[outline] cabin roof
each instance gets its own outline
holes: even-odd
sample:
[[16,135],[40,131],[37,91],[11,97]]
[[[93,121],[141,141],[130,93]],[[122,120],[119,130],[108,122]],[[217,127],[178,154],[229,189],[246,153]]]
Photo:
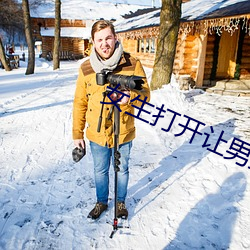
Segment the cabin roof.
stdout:
[[154,26],[158,26],[160,22],[160,9],[158,8],[153,11],[140,15],[135,16],[131,18],[121,19],[117,21],[114,23],[116,31],[116,32],[120,32],[125,31],[137,29],[147,27]]
[[[135,12],[139,9],[143,9],[150,8],[149,6],[138,5],[128,4],[118,4],[107,2],[98,2],[91,0],[84,0],[86,1],[78,0],[61,0],[61,19],[80,20],[95,20],[103,18],[108,20],[121,18],[122,15],[129,14]],[[30,13],[31,17],[38,18],[55,18],[55,5],[54,1],[47,0],[41,5],[36,8],[31,8]]]
[[182,20],[185,21],[193,21],[207,19],[218,18],[232,16],[241,15],[250,13],[250,1],[248,0],[191,0],[191,1],[184,4],[183,3],[182,16]]
[[[89,39],[91,35],[91,28],[87,27],[61,27],[61,32],[60,36],[63,37],[87,39]],[[41,30],[40,31],[42,36],[45,36],[54,37],[54,33],[55,29],[51,27],[47,28],[41,28]]]
[[[247,14],[250,14],[250,0],[192,0],[182,4],[182,12],[181,21],[183,22],[196,21],[224,17],[235,16]],[[138,14],[133,13],[130,17],[127,14],[126,18],[118,20],[114,23],[117,33],[121,32],[154,26],[159,26],[160,22],[160,8],[157,8],[148,10],[151,11],[146,13],[141,12],[137,12]]]

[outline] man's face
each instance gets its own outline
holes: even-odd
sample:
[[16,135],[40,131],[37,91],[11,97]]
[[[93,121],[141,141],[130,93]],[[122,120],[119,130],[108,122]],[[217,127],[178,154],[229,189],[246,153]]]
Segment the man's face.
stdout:
[[108,59],[112,56],[115,49],[115,45],[117,40],[116,38],[109,27],[106,28],[101,30],[97,32],[95,32],[94,37],[94,41],[93,41],[96,52],[100,55],[102,59]]

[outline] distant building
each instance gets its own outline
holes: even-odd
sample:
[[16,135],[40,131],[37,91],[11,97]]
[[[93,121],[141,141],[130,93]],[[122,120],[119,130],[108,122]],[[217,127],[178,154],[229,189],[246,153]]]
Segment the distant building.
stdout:
[[[122,15],[127,14],[140,8],[147,8],[143,6],[124,4],[117,4],[105,2],[101,2],[76,0],[62,0],[61,9],[61,33],[60,56],[61,59],[69,59],[73,58],[78,59],[90,54],[91,31],[92,23],[99,19],[106,19],[114,21]],[[53,50],[54,40],[54,32],[55,14],[54,12],[55,6],[50,0],[44,4],[38,6],[38,8],[31,10],[31,18],[33,30],[33,36],[35,41],[41,41],[41,57],[51,59]]]
[[[84,57],[88,47],[89,43],[90,33],[90,28],[86,25],[93,23],[90,21],[77,20],[73,20],[61,19],[61,39],[60,43],[61,59],[69,59],[70,55],[74,55],[74,58],[79,59]],[[41,57],[48,58],[52,56],[53,49],[54,43],[54,28],[55,18],[36,18],[32,17],[33,32],[33,36],[36,42],[39,41],[41,42]]]

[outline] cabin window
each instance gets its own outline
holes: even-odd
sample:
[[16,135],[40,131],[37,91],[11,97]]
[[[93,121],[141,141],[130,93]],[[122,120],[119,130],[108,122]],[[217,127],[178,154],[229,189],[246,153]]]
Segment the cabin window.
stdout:
[[146,40],[146,47],[145,45],[146,49],[146,53],[149,53],[150,51],[150,40],[148,37]]
[[155,53],[155,38],[141,38],[143,39],[138,39],[137,42],[137,52],[140,53]]
[[150,49],[150,53],[155,53],[155,38],[151,38]]

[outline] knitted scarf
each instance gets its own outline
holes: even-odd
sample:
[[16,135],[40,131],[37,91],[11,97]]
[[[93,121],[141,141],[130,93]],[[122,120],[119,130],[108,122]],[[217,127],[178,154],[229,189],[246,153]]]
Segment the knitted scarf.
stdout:
[[123,52],[123,48],[120,42],[117,41],[115,45],[115,49],[113,54],[109,59],[105,60],[102,59],[98,54],[93,45],[92,51],[90,55],[90,63],[93,69],[96,73],[100,73],[103,69],[106,69],[112,71],[116,68],[119,62]]

